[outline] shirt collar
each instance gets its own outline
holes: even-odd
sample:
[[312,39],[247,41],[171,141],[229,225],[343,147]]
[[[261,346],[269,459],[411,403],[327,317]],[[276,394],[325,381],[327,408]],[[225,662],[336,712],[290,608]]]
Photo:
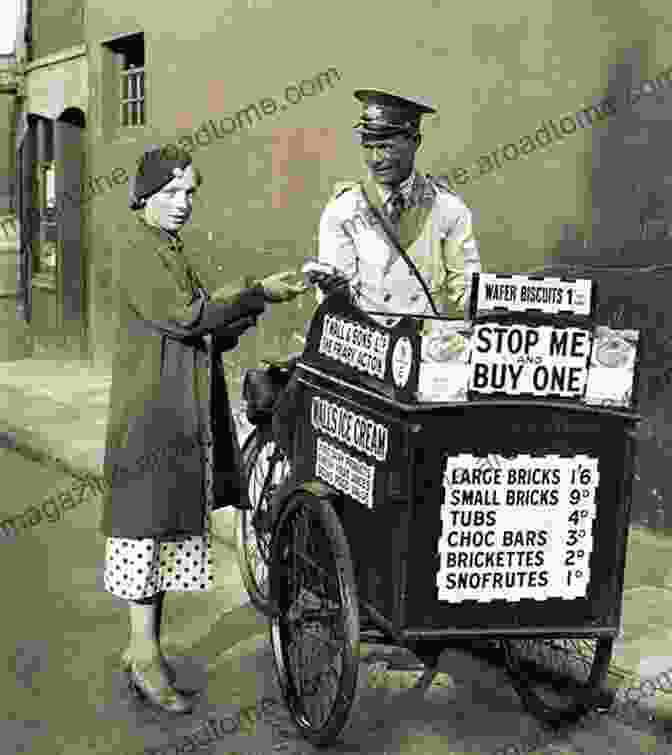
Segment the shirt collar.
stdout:
[[[414,169],[408,178],[403,181],[398,188],[398,189],[402,194],[407,203],[411,195],[414,188],[417,173]],[[387,188],[388,187],[377,184],[375,185],[384,204],[388,201],[394,192]]]
[[183,250],[183,243],[179,236],[170,234],[162,228],[149,224],[145,218],[144,213],[141,211],[137,213],[137,219],[139,224],[142,229],[150,233],[158,240],[167,246],[174,250],[179,251]]

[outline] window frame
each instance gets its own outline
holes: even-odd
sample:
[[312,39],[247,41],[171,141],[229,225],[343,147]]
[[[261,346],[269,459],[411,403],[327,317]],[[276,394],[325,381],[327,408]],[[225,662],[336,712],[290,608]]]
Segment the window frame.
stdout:
[[[145,66],[137,67],[132,65],[128,68],[124,68],[119,72],[120,90],[120,111],[119,124],[120,128],[129,128],[144,127],[146,123],[145,114],[146,110],[145,105],[146,98],[145,91]],[[131,89],[135,89],[136,97],[126,96],[131,94]]]
[[102,109],[103,129],[109,138],[115,139],[126,136],[132,139],[148,126],[148,117],[146,39],[144,31],[138,30],[118,35],[101,42],[102,62]]
[[[48,182],[47,175],[50,171],[54,176],[54,186],[56,165],[54,160],[46,162],[35,162],[33,207],[38,226],[31,249],[32,280],[40,287],[56,291],[58,285],[60,266],[60,252],[58,234],[56,195],[54,190],[53,197],[54,201],[53,206],[48,206]],[[50,255],[53,259],[53,263],[48,266],[44,265],[43,261],[46,256],[47,247],[51,249]]]

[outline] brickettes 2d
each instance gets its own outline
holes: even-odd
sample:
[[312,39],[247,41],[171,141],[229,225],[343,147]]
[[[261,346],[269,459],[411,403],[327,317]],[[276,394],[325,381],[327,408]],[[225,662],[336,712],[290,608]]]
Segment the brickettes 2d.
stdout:
[[349,366],[383,380],[385,374],[386,358],[390,340],[390,336],[362,325],[329,315],[325,315],[319,347],[319,352]]

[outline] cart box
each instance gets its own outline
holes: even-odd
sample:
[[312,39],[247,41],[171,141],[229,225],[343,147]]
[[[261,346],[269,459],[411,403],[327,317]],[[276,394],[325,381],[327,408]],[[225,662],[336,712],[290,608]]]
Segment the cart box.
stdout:
[[[429,362],[427,332],[451,323],[403,318],[389,328],[353,307],[347,297],[335,295],[326,299],[314,317],[298,372],[302,395],[295,439],[295,471],[300,479],[321,479],[341,494],[337,506],[352,552],[360,599],[407,636],[589,635],[616,635],[619,626],[637,416],[631,407],[632,387],[636,379],[636,348],[628,341],[627,365],[602,353],[614,333],[568,323],[538,325],[512,321],[506,327],[485,319],[474,324],[476,335],[479,327],[503,327],[503,341],[518,327],[519,337],[548,350],[551,342],[585,365],[581,395],[546,395],[542,392],[478,391],[473,383],[474,348],[459,363],[472,382],[452,400],[423,400],[421,370]],[[628,393],[616,396],[603,381],[603,396],[591,399],[590,380],[601,369],[628,369]],[[621,341],[609,346],[618,356]]]

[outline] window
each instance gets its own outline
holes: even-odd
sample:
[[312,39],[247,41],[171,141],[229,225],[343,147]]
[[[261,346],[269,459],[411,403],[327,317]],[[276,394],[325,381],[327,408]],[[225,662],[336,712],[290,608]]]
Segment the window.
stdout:
[[123,59],[120,74],[121,93],[120,104],[120,123],[121,127],[145,125],[145,79],[144,56],[144,41],[141,34],[139,44],[130,45],[128,51],[121,54]]
[[38,164],[35,184],[37,192],[34,206],[36,210],[35,217],[40,219],[36,235],[36,241],[33,245],[34,252],[33,259],[33,273],[45,282],[55,284],[56,278],[58,241],[57,212],[55,186],[55,166],[54,162]]
[[[146,87],[144,34],[136,33],[119,38],[107,43],[103,46],[111,53],[111,74],[107,78],[115,94],[116,105],[114,118],[116,127],[123,129],[142,127],[146,125]],[[111,115],[113,111],[111,107],[109,111]]]
[[56,266],[57,234],[57,214],[55,184],[55,164],[52,162],[44,166],[42,184],[44,189],[40,204],[41,214],[44,231],[44,241],[42,245],[41,266],[43,270],[55,276]]

